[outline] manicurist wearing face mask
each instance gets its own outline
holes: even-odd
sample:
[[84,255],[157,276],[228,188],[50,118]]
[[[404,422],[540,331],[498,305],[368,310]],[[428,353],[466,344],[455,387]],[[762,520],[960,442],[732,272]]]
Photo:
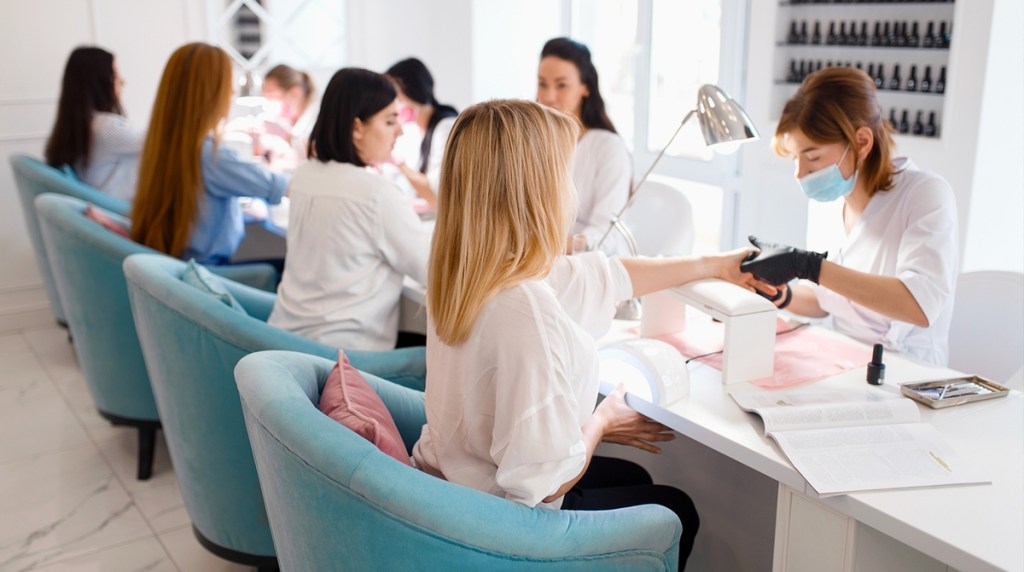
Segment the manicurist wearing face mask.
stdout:
[[851,68],[829,68],[810,75],[784,107],[773,141],[776,153],[793,158],[799,187],[810,200],[825,201],[844,200],[841,219],[846,239],[840,248],[827,255],[750,239],[762,251],[754,260],[744,263],[743,269],[772,284],[781,285],[800,277],[775,303],[795,313],[815,317],[833,316],[833,329],[866,343],[876,343],[934,365],[948,364],[948,338],[958,266],[958,230],[955,197],[949,184],[937,175],[919,170],[910,159],[893,157],[892,128],[883,117],[870,76]]

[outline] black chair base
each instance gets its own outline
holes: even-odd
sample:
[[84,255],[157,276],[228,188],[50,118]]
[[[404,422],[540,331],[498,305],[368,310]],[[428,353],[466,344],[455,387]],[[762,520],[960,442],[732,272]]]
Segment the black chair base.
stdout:
[[193,525],[192,529],[195,536],[201,545],[207,550],[217,556],[226,560],[236,563],[249,566],[255,566],[259,572],[276,572],[280,570],[277,558],[274,556],[261,556],[242,552],[227,548],[217,544],[207,538]]
[[139,437],[138,452],[137,480],[144,481],[151,477],[155,453],[156,431],[162,427],[159,421],[132,419],[118,416],[102,411],[98,412],[115,426],[128,426],[137,428]]

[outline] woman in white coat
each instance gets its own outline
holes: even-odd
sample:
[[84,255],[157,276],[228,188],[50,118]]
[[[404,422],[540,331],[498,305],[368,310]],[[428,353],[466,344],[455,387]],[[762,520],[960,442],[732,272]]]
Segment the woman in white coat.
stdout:
[[[606,111],[600,91],[597,71],[591,59],[590,51],[584,44],[563,37],[549,40],[542,49],[538,73],[537,102],[574,116],[582,123],[583,129],[578,140],[573,170],[573,178],[577,191],[577,217],[572,227],[573,234],[585,234],[589,248],[594,248],[608,230],[615,216],[628,201],[633,175],[632,159],[623,139],[617,133]],[[623,237],[612,231],[604,241],[600,249],[609,254],[629,254],[628,247]]]
[[919,170],[908,158],[893,158],[892,127],[883,118],[872,79],[862,71],[849,68],[831,68],[811,74],[784,107],[773,142],[777,154],[794,158],[798,183],[809,199],[820,201],[844,200],[841,224],[847,238],[840,248],[827,255],[753,241],[763,252],[742,267],[775,286],[799,277],[808,281],[795,284],[775,303],[795,313],[815,317],[831,316],[834,329],[868,344],[876,343],[934,365],[948,364],[948,338],[958,266],[958,230],[955,198],[949,184],[937,175]]
[[658,453],[655,443],[673,438],[668,429],[627,407],[622,385],[596,406],[599,382],[596,338],[609,328],[617,302],[696,279],[718,277],[747,285],[754,280],[738,268],[748,249],[703,258],[609,259],[602,251],[561,257],[576,208],[570,169],[579,127],[575,118],[529,101],[493,100],[470,107],[460,115],[449,138],[441,178],[438,215],[429,268],[426,409],[427,422],[412,453],[419,468],[450,481],[527,505],[580,510],[597,510],[656,503],[674,510],[684,526],[679,555],[682,565],[692,548],[699,521],[691,499],[675,488],[655,485],[643,469],[629,462],[592,456],[601,441],[619,443]]
[[332,346],[364,350],[394,349],[398,340],[398,310],[404,275],[425,284],[431,230],[423,225],[401,191],[391,182],[366,167],[389,160],[396,140],[402,131],[398,122],[397,95],[393,84],[382,75],[363,69],[345,68],[335,74],[324,92],[319,115],[311,133],[311,159],[298,167],[291,180],[287,254],[283,276],[269,323]]

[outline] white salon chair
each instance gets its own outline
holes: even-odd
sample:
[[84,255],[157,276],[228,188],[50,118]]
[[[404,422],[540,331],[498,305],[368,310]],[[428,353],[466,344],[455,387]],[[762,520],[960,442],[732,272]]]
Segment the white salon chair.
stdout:
[[688,255],[692,252],[694,240],[693,214],[690,202],[680,190],[666,183],[648,180],[637,191],[635,200],[628,210],[623,214],[622,219],[635,237],[638,254],[648,256]]
[[1006,383],[1012,380],[1016,385],[1015,389],[1024,389],[1019,372],[1024,365],[1024,274],[1004,271],[980,271],[961,274],[957,286],[954,311],[949,336],[951,368],[968,373],[976,373],[999,383]]

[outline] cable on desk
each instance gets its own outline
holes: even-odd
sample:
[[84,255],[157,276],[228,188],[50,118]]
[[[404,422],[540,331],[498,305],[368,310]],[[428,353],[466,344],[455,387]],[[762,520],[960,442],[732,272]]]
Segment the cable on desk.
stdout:
[[[725,349],[699,355],[688,358],[684,363],[688,364],[692,361],[704,358],[723,353]],[[810,322],[805,322],[786,330],[776,333],[776,336],[784,335],[810,325]]]

